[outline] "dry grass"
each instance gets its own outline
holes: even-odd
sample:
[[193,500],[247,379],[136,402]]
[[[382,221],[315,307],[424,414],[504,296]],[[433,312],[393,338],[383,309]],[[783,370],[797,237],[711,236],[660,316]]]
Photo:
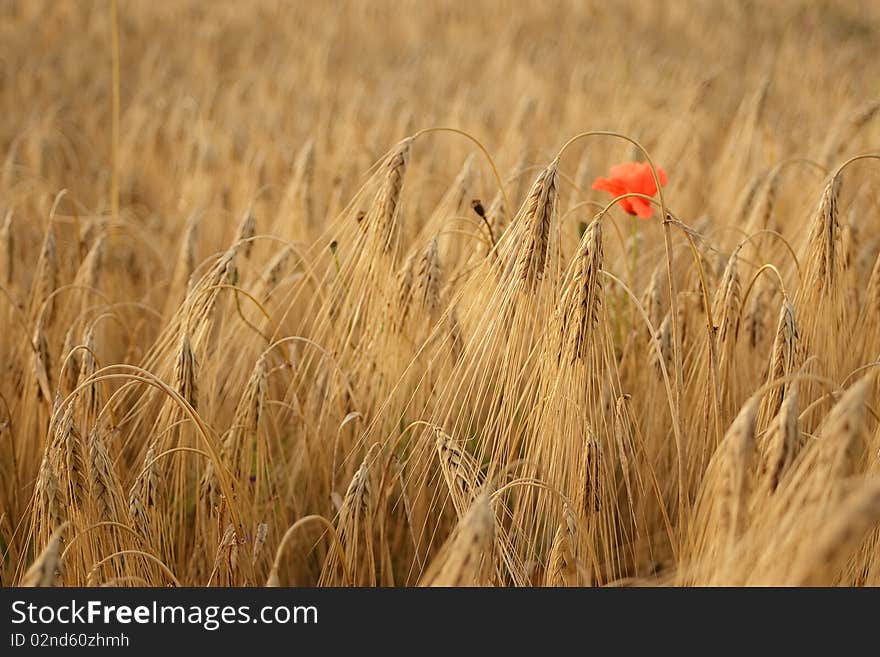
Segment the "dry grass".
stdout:
[[[117,33],[110,4],[0,0],[0,476],[0,579],[4,585],[671,585],[880,585],[880,425],[877,372],[880,355],[880,100],[880,82],[870,46],[880,35],[880,12],[858,2],[670,3],[553,1],[537,3],[357,2],[119,2]],[[590,183],[613,163],[650,160],[670,174],[650,220],[635,220]]]

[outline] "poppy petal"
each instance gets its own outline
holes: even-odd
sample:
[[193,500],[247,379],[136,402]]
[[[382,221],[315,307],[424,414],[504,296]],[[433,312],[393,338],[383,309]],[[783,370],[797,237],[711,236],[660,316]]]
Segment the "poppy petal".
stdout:
[[638,181],[634,186],[634,191],[651,196],[655,194],[657,190],[654,176],[650,166],[646,165],[641,171]]
[[592,189],[596,190],[605,191],[617,195],[620,193],[621,186],[618,181],[607,178],[599,177],[592,183]]
[[652,205],[646,200],[639,198],[632,198],[631,201],[636,215],[643,219],[651,218],[654,214]]
[[612,166],[610,170],[611,179],[612,178],[623,180],[629,179],[638,174],[638,163],[626,162]]
[[591,187],[595,190],[608,191],[608,187],[610,184],[610,180],[606,178],[602,177],[597,177],[593,182]]
[[631,215],[635,215],[636,211],[631,204],[632,198],[624,198],[619,201],[618,204],[625,212]]
[[[644,162],[625,162],[611,166],[609,178],[599,177],[593,183],[591,188],[609,193],[616,197],[629,193],[641,194],[650,198],[657,193],[657,184],[658,180],[661,187],[667,185],[668,177],[664,169],[656,168],[656,175],[649,164]],[[636,197],[619,200],[619,207],[629,214],[646,219],[654,216],[654,208],[648,200]]]

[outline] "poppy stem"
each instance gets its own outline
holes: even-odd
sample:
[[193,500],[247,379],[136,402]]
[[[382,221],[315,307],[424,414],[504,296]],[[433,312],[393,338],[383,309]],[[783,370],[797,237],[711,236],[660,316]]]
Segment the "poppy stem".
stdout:
[[[630,286],[634,291],[636,288],[636,277],[638,250],[638,217],[632,214],[631,219],[632,232],[631,230],[631,266],[630,273],[631,277]],[[636,319],[634,311],[631,317],[631,330],[635,330]]]

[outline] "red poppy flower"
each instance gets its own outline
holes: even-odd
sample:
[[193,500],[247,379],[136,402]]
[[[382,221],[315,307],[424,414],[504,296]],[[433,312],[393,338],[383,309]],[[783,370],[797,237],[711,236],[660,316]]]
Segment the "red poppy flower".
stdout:
[[[647,163],[633,162],[626,162],[611,167],[609,178],[599,177],[593,182],[592,189],[606,191],[615,197],[628,193],[639,193],[648,196],[653,196],[658,190],[650,167]],[[618,203],[626,213],[646,219],[653,217],[653,207],[651,203],[644,199],[636,197],[630,197],[622,200]],[[661,168],[657,168],[657,174],[662,187],[667,185],[667,173]]]

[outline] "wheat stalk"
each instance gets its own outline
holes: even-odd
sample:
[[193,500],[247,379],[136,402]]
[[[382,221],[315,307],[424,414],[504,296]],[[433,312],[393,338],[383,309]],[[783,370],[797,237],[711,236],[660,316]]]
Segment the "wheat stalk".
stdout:
[[61,565],[60,558],[60,548],[62,540],[62,534],[67,524],[63,524],[55,530],[45,547],[22,577],[19,586],[26,587],[51,587],[56,583]]

